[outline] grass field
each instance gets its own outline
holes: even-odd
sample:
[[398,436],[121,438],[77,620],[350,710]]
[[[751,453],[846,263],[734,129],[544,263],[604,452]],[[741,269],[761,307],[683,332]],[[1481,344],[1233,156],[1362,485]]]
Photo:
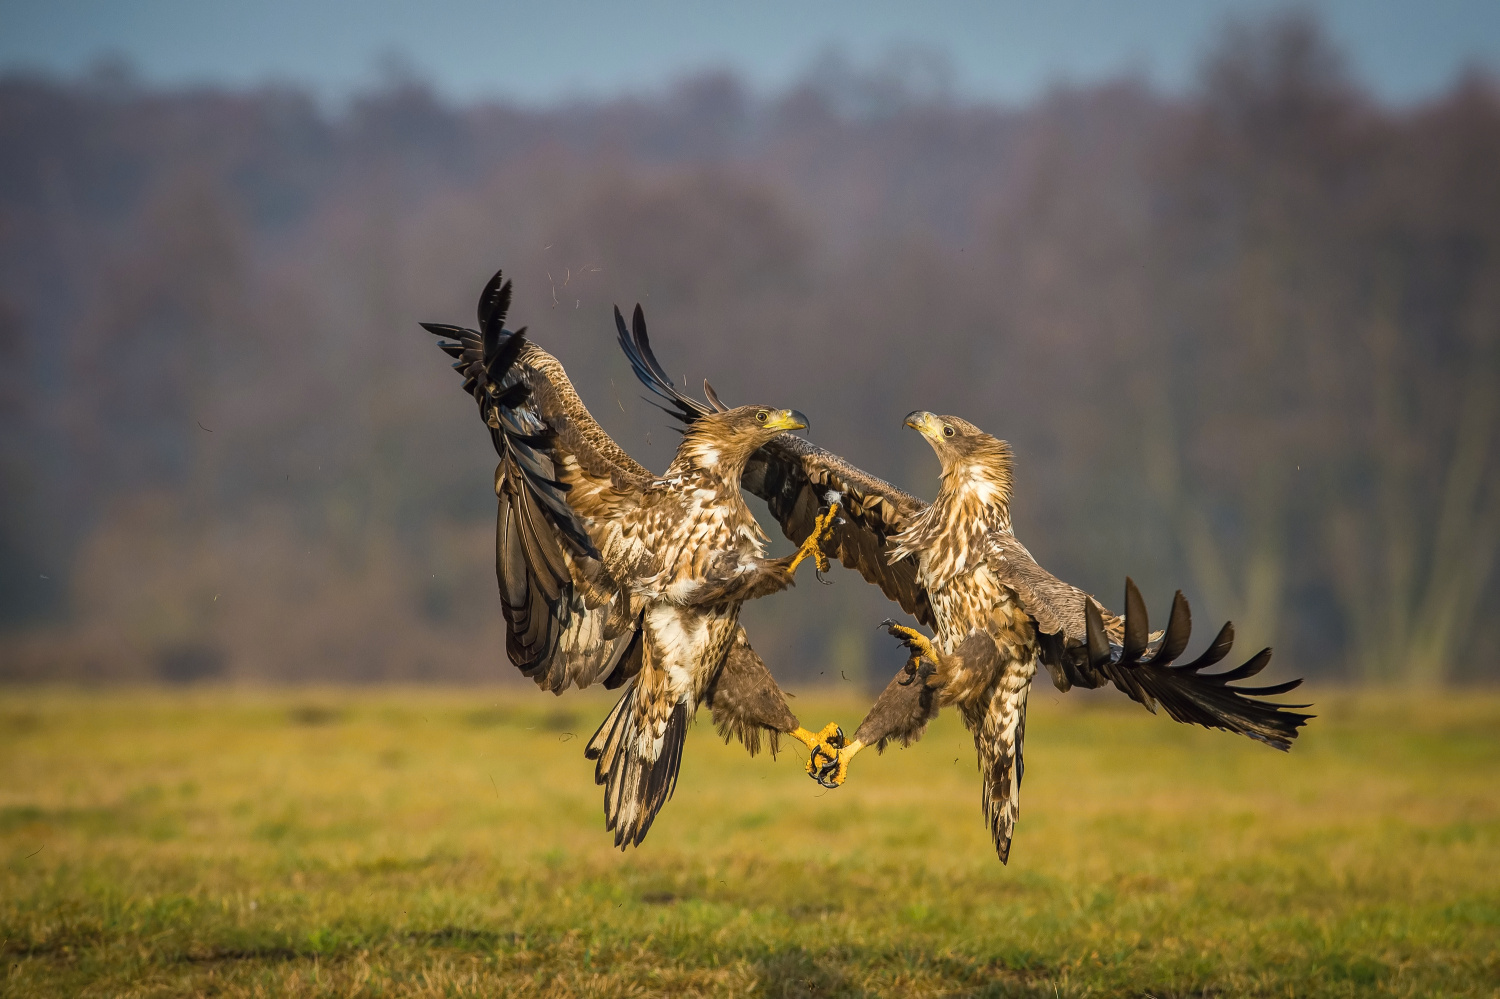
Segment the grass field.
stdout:
[[[1317,718],[1290,756],[1226,735],[1177,726],[1118,699],[1063,697],[1040,687],[1033,695],[1021,822],[1008,868],[996,862],[980,819],[973,749],[957,721],[946,714],[918,747],[859,758],[845,787],[828,793],[805,778],[797,753],[752,759],[717,740],[704,715],[690,734],[680,785],[641,850],[613,851],[582,744],[605,711],[603,698],[516,690],[76,693],[0,690],[0,909],[5,995],[824,995],[1129,996],[1500,995],[1500,696],[1467,694],[1419,701],[1321,692]],[[857,722],[857,702],[807,695],[794,702],[805,723]]]

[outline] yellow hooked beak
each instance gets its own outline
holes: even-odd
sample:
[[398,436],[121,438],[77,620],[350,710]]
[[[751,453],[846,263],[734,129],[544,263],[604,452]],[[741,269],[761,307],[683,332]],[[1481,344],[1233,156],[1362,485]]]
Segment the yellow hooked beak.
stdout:
[[763,425],[766,429],[780,431],[806,429],[809,425],[807,417],[799,411],[789,409],[773,410]]
[[914,429],[931,439],[936,439],[942,437],[942,424],[933,413],[922,411],[914,411],[905,418],[905,425]]

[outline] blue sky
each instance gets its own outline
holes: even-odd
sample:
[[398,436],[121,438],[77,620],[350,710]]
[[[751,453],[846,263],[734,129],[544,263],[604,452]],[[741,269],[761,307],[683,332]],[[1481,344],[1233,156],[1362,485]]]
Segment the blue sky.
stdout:
[[[611,3],[590,0],[514,3],[311,0],[0,0],[0,68],[78,73],[107,52],[125,56],[147,82],[246,85],[272,80],[302,82],[333,101],[377,79],[382,59],[394,55],[450,98],[497,97],[535,105],[567,97],[650,91],[682,73],[710,67],[732,67],[759,89],[773,89],[800,75],[830,45],[858,64],[869,63],[894,48],[919,48],[947,55],[957,92],[971,98],[1024,101],[1060,81],[1087,82],[1134,69],[1169,90],[1191,86],[1198,58],[1229,16],[1251,17],[1286,6],[1269,0],[1051,0],[972,2],[769,0],[738,4],[657,0]],[[1500,0],[1317,0],[1304,6],[1318,12],[1357,75],[1388,101],[1408,104],[1443,90],[1466,64],[1500,68]]]

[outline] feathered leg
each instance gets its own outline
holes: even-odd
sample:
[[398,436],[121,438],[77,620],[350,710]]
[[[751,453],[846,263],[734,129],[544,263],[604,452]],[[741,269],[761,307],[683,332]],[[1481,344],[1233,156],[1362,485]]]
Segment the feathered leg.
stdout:
[[826,787],[838,787],[846,780],[850,762],[862,750],[872,745],[881,753],[890,741],[899,740],[904,747],[919,739],[927,724],[938,713],[937,688],[928,682],[941,664],[937,649],[919,632],[888,619],[881,624],[911,651],[910,658],[877,699],[856,731],[853,740],[833,747],[835,751],[830,759],[826,753],[809,761],[809,774]]
[[1019,817],[1019,790],[1024,770],[1023,748],[1027,697],[1031,680],[1030,671],[1012,670],[1004,673],[979,701],[963,707],[964,718],[974,737],[982,783],[982,805],[999,859],[1006,864],[1015,825]]
[[779,736],[786,734],[808,746],[810,757],[806,768],[810,775],[832,762],[844,742],[842,730],[833,722],[817,734],[803,728],[788,706],[784,695],[761,658],[754,652],[741,626],[723,665],[705,694],[705,701],[712,710],[715,726],[726,742],[737,737],[753,757],[760,749],[762,733],[767,736],[773,759],[779,749]]

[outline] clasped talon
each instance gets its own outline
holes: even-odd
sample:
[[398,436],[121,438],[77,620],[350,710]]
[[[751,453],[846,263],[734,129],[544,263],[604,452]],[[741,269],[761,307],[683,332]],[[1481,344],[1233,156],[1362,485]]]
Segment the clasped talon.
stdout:
[[805,769],[809,776],[825,788],[837,788],[840,783],[840,752],[847,744],[847,740],[840,726],[835,723],[830,723],[817,735],[817,741],[809,746],[810,756]]

